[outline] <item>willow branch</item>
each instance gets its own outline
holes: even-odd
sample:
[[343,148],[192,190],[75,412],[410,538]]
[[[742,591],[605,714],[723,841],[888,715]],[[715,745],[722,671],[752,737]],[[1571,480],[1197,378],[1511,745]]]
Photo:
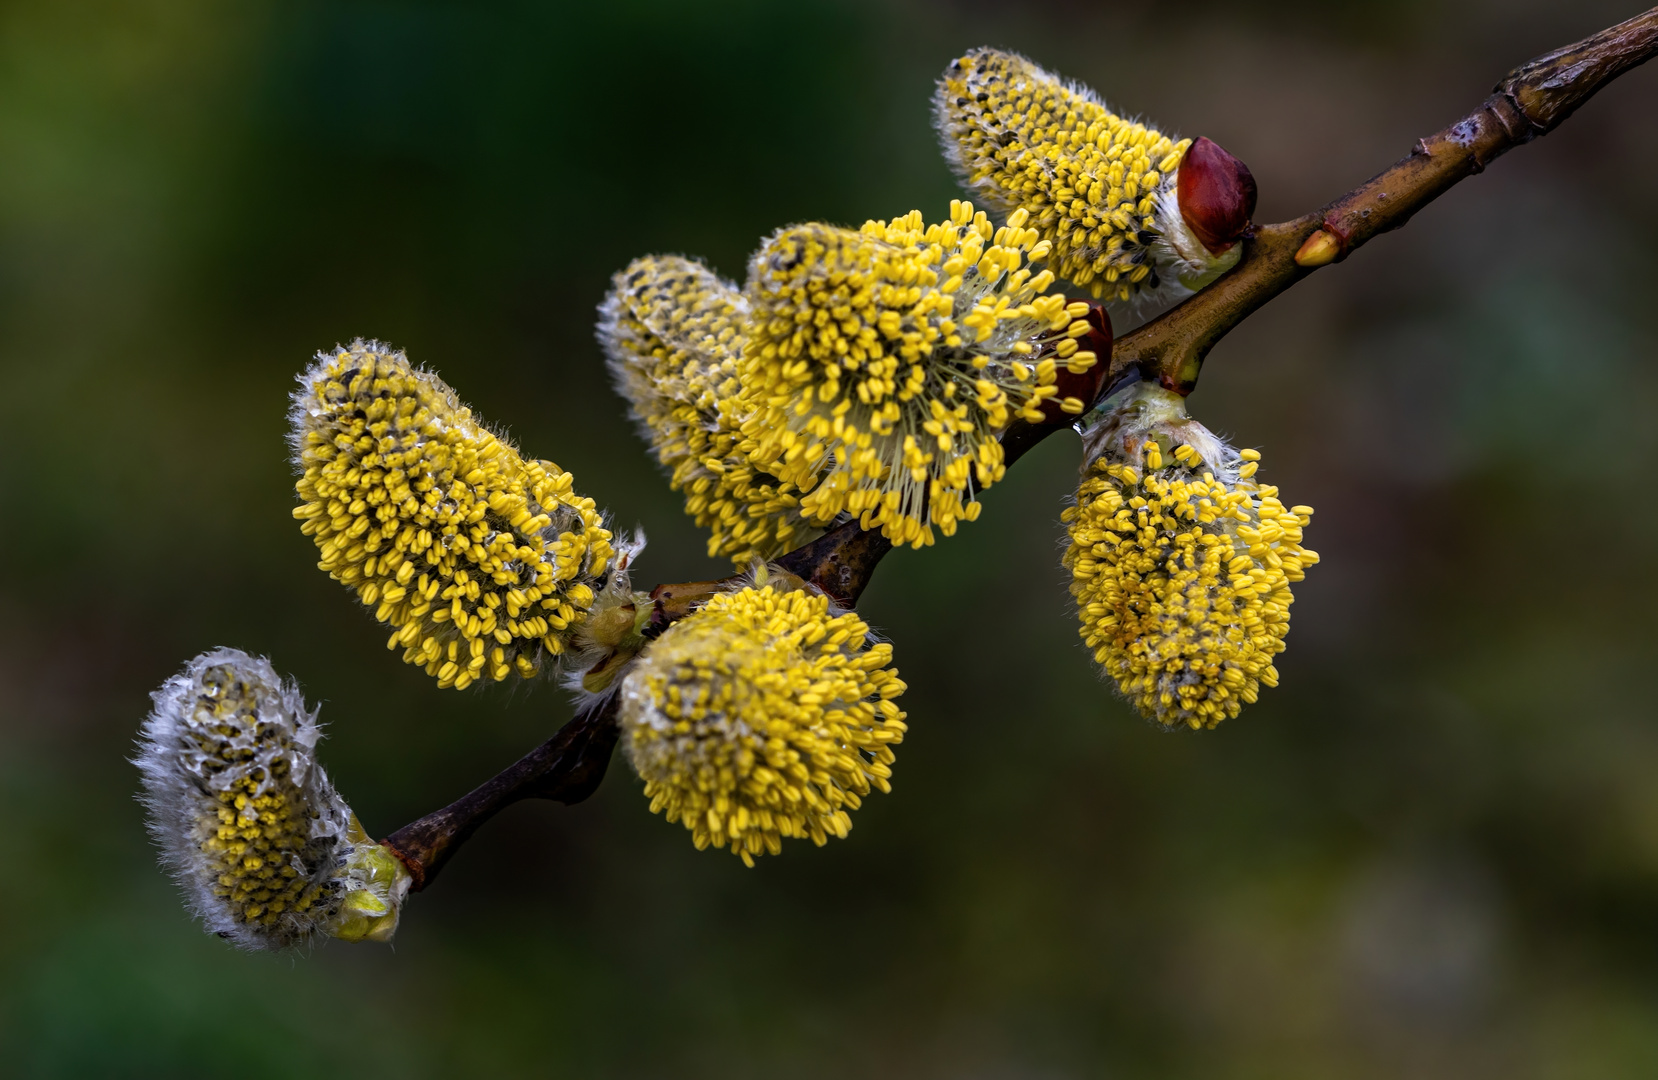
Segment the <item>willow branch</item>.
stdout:
[[1485,102],[1444,130],[1418,141],[1409,156],[1322,209],[1288,222],[1257,227],[1237,268],[1167,314],[1119,339],[1112,355],[1111,376],[1125,375],[1134,370],[1184,395],[1194,388],[1203,360],[1215,344],[1249,315],[1323,265],[1342,260],[1376,235],[1403,226],[1415,213],[1462,180],[1480,172],[1498,156],[1554,129],[1609,81],[1658,54],[1658,7],[1576,44],[1531,61],[1505,76]]
[[541,746],[461,799],[394,832],[381,842],[408,867],[413,877],[412,890],[418,891],[429,885],[453,853],[487,820],[508,806],[529,798],[551,799],[570,805],[584,800],[596,790],[607,769],[618,734],[615,718],[618,696],[612,695],[601,708],[577,715]]
[[[484,823],[509,805],[530,798],[555,800],[569,805],[588,799],[602,780],[619,734],[616,718],[620,695],[612,693],[600,708],[577,715],[541,746],[461,799],[405,826],[381,841],[412,873],[412,891],[420,891],[433,880],[451,855]],[[841,606],[855,605],[878,563],[892,545],[878,532],[862,530],[854,519],[774,561],[773,565],[813,584]],[[649,594],[654,607],[643,634],[652,639],[703,604],[712,594],[735,586],[742,578],[733,578],[658,586]]]
[[[1538,58],[1512,71],[1478,107],[1439,133],[1419,140],[1408,157],[1321,209],[1285,223],[1256,226],[1235,269],[1164,315],[1116,340],[1096,404],[1126,380],[1144,377],[1185,395],[1195,387],[1203,360],[1216,343],[1252,313],[1319,268],[1342,260],[1376,235],[1402,226],[1421,208],[1504,153],[1554,129],[1609,81],[1658,54],[1658,7],[1573,45]],[[542,746],[462,799],[395,832],[383,842],[410,868],[416,891],[429,883],[456,848],[489,818],[508,805],[531,797],[574,803],[589,797],[602,779],[617,739],[615,695],[602,709],[578,715]],[[843,607],[855,604],[890,545],[878,532],[862,530],[854,520],[777,559],[774,565],[814,584]],[[653,638],[739,578],[660,585],[650,593],[654,607],[644,635]],[[1001,437],[1007,466],[1066,423],[1029,424],[1018,420]]]

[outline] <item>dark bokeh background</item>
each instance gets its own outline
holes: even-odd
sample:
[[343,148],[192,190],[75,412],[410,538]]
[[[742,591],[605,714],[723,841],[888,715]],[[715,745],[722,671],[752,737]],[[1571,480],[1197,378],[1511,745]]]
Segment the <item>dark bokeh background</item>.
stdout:
[[735,278],[757,237],[786,221],[945,213],[955,189],[928,128],[931,80],[969,45],[1013,46],[1180,132],[1211,135],[1254,167],[1265,221],[1301,214],[1364,178],[1470,107],[1510,65],[1634,13],[1610,0],[1119,3],[398,3],[37,0],[0,6],[0,1038],[0,1071],[18,1076],[1085,1077],[1640,1077],[1658,1075],[1658,741],[1653,691],[1658,376],[1653,369],[1658,69],[1627,76],[1568,123],[1261,313],[1216,350],[1192,407],[1212,426],[1266,452],[1266,476],[1320,511],[1308,539],[1326,558],[1300,589],[1282,687],[1215,733],[1167,736],[1130,714],[1094,676],[1067,603],[1055,517],[1074,480],[1076,440],[1053,438],[988,495],[985,518],[934,550],[892,556],[863,606],[894,640],[912,724],[892,793],[859,812],[852,839],[743,867],[652,816],[623,763],[586,805],[521,804],[490,825],[409,908],[395,948],[333,945],[303,958],[241,955],[192,926],[151,857],[125,758],[151,689],[198,650],[224,643],[267,654],[324,705],[326,765],[372,831],[387,832],[479,782],[562,724],[569,706],[553,687],[444,692],[383,649],[384,633],[324,574],[294,523],[283,437],[285,393],[312,351],[359,334],[383,337],[437,368],[479,409],[652,539],[643,584],[717,572],[609,393],[590,325],[610,273],[641,252],[693,252]]

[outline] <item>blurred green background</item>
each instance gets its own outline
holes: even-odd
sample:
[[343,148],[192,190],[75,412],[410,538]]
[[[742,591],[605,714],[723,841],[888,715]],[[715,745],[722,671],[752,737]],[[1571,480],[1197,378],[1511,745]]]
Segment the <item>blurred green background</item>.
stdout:
[[127,754],[153,688],[197,651],[224,643],[268,655],[323,705],[325,764],[371,830],[382,834],[462,793],[556,730],[570,707],[553,686],[446,693],[383,649],[384,632],[323,573],[292,519],[284,395],[313,351],[364,334],[399,344],[651,541],[638,581],[681,581],[718,573],[609,391],[591,325],[610,273],[643,252],[694,252],[735,278],[759,236],[787,221],[944,213],[956,190],[928,127],[931,80],[967,46],[1015,47],[1171,129],[1214,137],[1254,167],[1264,221],[1299,215],[1362,180],[1474,105],[1509,66],[1635,13],[1605,0],[1115,3],[428,3],[33,0],[0,5],[0,1054],[6,1076],[1034,1077],[1645,1077],[1658,1075],[1658,725],[1653,699],[1658,375],[1653,370],[1658,69],[1626,76],[1548,139],[1513,153],[1347,263],[1285,295],[1217,348],[1192,407],[1208,424],[1266,452],[1265,476],[1319,512],[1308,539],[1325,557],[1299,592],[1282,687],[1215,733],[1168,736],[1132,715],[1099,681],[1073,631],[1055,519],[1076,475],[1076,439],[1053,438],[987,495],[985,517],[933,550],[893,555],[863,605],[894,640],[911,722],[891,794],[866,805],[849,840],[743,866],[652,815],[623,762],[586,805],[521,804],[494,821],[408,909],[394,949],[336,944],[303,958],[242,955],[190,924],[146,841]]

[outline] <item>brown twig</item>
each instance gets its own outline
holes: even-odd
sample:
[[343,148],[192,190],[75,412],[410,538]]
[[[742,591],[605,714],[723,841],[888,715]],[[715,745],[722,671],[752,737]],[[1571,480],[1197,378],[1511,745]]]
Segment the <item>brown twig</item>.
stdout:
[[[1288,222],[1257,227],[1238,266],[1220,280],[1161,317],[1121,338],[1112,353],[1111,376],[1137,371],[1184,395],[1194,389],[1203,359],[1220,339],[1256,310],[1325,263],[1341,259],[1378,234],[1404,225],[1416,212],[1463,179],[1482,171],[1497,156],[1553,129],[1611,79],[1658,53],[1658,12],[1656,8],[1579,43],[1531,61],[1507,75],[1483,104],[1439,133],[1418,141],[1410,155],[1325,208]],[[1328,235],[1327,258],[1296,257],[1320,231]]]
[[546,742],[501,773],[457,801],[394,832],[382,842],[411,872],[414,892],[429,885],[456,849],[490,818],[510,804],[530,798],[552,799],[570,805],[589,798],[604,777],[618,734],[615,718],[618,695],[611,695],[600,708],[577,715]]
[[[1481,106],[1438,134],[1419,141],[1408,157],[1319,211],[1288,222],[1255,227],[1238,266],[1191,299],[1115,342],[1097,403],[1125,380],[1144,377],[1185,395],[1195,387],[1202,362],[1214,345],[1249,315],[1319,267],[1341,260],[1377,234],[1402,226],[1418,210],[1507,151],[1553,129],[1610,80],[1658,54],[1658,12],[1656,8],[1576,44],[1536,59],[1510,72]],[[577,716],[542,746],[462,799],[397,831],[384,842],[412,871],[416,891],[428,884],[455,849],[499,809],[525,798],[548,798],[571,804],[587,798],[601,781],[617,738],[614,695],[603,709]],[[775,560],[778,567],[809,581],[843,605],[854,605],[890,544],[877,533],[861,530],[854,520]],[[644,635],[654,637],[737,579],[660,585],[650,594],[655,606]],[[1016,421],[1001,437],[1007,465],[1066,423],[1031,424]]]

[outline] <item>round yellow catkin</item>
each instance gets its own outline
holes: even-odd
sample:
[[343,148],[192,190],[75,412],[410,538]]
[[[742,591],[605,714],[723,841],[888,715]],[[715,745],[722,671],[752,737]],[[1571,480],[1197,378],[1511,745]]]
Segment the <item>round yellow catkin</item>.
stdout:
[[648,648],[622,682],[620,714],[623,750],[645,783],[652,810],[685,825],[697,847],[727,847],[752,867],[755,855],[780,853],[784,837],[809,838],[820,846],[831,836],[845,837],[851,825],[849,814],[871,790],[889,791],[893,749],[905,733],[904,714],[893,701],[906,687],[890,667],[891,646],[869,641],[868,627],[855,613],[837,611],[822,594],[767,586],[714,595],[703,608],[672,626]]
[[[1057,398],[1056,375],[1060,366],[1081,373],[1100,359],[1077,343],[1091,332],[1085,304],[1048,291],[1055,277],[1039,265],[1049,250],[1017,212],[998,230],[968,203],[956,201],[948,221],[928,226],[917,212],[889,221],[870,221],[857,231],[820,224],[793,226],[773,235],[752,259],[747,289],[753,323],[740,368],[743,399],[753,407],[742,431],[755,440],[754,462],[804,492],[800,509],[809,520],[826,521],[845,511],[898,544],[926,545],[979,515],[977,492],[1001,479],[1005,470],[998,434],[1016,417],[1041,422],[1043,401]],[[1085,403],[1067,399],[1064,407],[1080,414]]]

